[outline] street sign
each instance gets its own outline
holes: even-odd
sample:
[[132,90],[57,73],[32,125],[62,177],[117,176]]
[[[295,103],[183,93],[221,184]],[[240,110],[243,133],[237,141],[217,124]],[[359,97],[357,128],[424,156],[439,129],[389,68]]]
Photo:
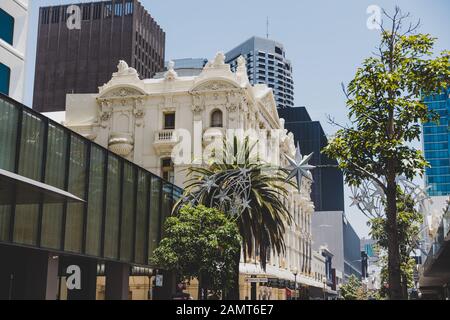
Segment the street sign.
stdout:
[[252,283],[266,283],[268,282],[268,278],[247,278],[246,277],[245,282]]

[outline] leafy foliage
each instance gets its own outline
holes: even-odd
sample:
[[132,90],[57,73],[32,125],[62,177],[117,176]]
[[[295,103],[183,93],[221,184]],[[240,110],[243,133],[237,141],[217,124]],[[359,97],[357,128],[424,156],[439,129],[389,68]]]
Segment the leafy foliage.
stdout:
[[202,277],[208,279],[208,288],[214,291],[227,290],[233,283],[235,264],[235,256],[240,253],[240,247],[241,239],[236,224],[218,210],[200,205],[195,207],[191,206],[184,206],[179,210],[177,215],[169,217],[165,224],[165,236],[151,258],[151,263],[163,269],[175,271],[179,275],[185,278],[197,278]]
[[355,275],[351,275],[346,283],[341,286],[340,288],[342,297],[346,300],[367,300],[368,298],[368,294],[362,283]]

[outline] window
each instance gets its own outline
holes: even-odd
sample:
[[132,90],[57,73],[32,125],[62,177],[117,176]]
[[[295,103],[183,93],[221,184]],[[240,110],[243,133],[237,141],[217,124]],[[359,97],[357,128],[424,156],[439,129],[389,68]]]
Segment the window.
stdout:
[[49,22],[50,8],[43,8],[41,12],[41,24],[48,24]]
[[83,20],[90,20],[91,12],[91,5],[89,4],[83,6],[82,17]]
[[174,166],[171,158],[165,158],[161,160],[161,164],[162,178],[172,183],[174,182]]
[[101,15],[101,5],[103,4],[99,3],[94,3],[93,19],[100,19]]
[[2,93],[8,95],[9,95],[10,79],[10,77],[11,71],[9,67],[1,63],[0,64],[0,93]]
[[133,3],[131,2],[126,2],[125,5],[125,15],[132,15],[133,13]]
[[60,8],[58,7],[56,7],[52,9],[52,15],[51,22],[54,23],[58,23],[60,19]]
[[0,38],[11,45],[13,45],[14,25],[14,18],[6,12],[4,10],[0,9],[0,22],[1,20],[0,27]]
[[164,129],[167,130],[174,130],[175,128],[175,113],[165,113],[164,116]]
[[223,127],[223,114],[221,110],[215,110],[211,115],[211,127]]

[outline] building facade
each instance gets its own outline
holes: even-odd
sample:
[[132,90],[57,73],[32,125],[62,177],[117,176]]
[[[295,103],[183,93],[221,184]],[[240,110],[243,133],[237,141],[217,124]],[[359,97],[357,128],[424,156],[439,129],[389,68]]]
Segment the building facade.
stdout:
[[[115,69],[118,60],[125,59],[144,77],[149,78],[164,68],[165,45],[165,33],[151,16],[137,0],[115,0],[79,4],[74,6],[65,5],[40,8],[34,90],[33,108],[40,112],[64,111],[67,93],[86,93],[95,92],[110,79],[111,74]],[[78,9],[80,25],[73,24]]]
[[[221,142],[222,133],[229,129],[244,130],[275,130],[281,134],[275,142],[282,153],[293,155],[295,151],[293,136],[284,129],[283,120],[279,118],[272,90],[265,85],[251,85],[247,75],[245,59],[239,58],[237,72],[232,72],[229,65],[225,63],[225,56],[220,52],[215,58],[206,64],[199,76],[178,76],[171,63],[169,69],[161,79],[140,79],[135,69],[130,67],[123,61],[118,65],[118,70],[107,84],[99,88],[99,92],[90,94],[70,94],[67,99],[66,125],[74,130],[148,170],[157,174],[181,187],[186,183],[186,169],[192,163],[174,163],[172,156],[175,148],[188,137],[195,137],[188,145],[187,155],[194,154],[192,160],[202,160],[203,155],[202,150],[208,146],[212,139]],[[266,271],[260,269],[256,255],[241,263],[241,298],[252,297],[252,285],[244,280],[252,276],[264,276],[274,280],[257,286],[262,296],[274,298],[285,298],[285,287],[294,285],[294,269],[298,270],[297,282],[306,285],[316,285],[311,268],[312,253],[311,248],[311,220],[314,207],[310,199],[310,181],[303,181],[301,193],[291,188],[288,205],[296,223],[286,229],[286,254],[279,256],[271,254]],[[272,148],[271,152],[282,165],[286,165],[286,160]],[[195,139],[197,133],[200,133],[200,141]]]
[[430,167],[426,169],[425,177],[426,185],[429,188],[427,192],[431,196],[445,196],[450,195],[450,154],[449,143],[450,135],[448,131],[448,118],[450,110],[450,90],[448,89],[440,94],[425,97],[424,100],[430,110],[438,114],[440,118],[438,122],[428,123],[423,123],[423,148],[426,160],[430,163]]
[[[0,267],[0,300],[17,299],[81,299],[97,299],[97,287],[103,284],[104,292],[100,298],[113,299],[129,299],[129,276],[149,277],[155,275],[149,264],[149,258],[161,239],[162,225],[182,193],[181,189],[155,175],[6,96],[0,94],[0,199],[0,253],[2,260]],[[66,279],[76,270],[80,272],[80,287],[68,288]],[[167,287],[153,290],[154,297],[171,295],[163,292]],[[170,278],[165,279],[170,287]]]
[[273,90],[277,106],[279,108],[294,107],[294,83],[292,73],[292,63],[287,59],[284,47],[281,43],[271,40],[254,36],[226,53],[226,62],[230,64],[233,71],[237,69],[238,63],[237,59],[242,55],[247,61],[247,68],[249,80],[253,84],[266,84]]
[[313,245],[313,250],[320,250],[321,247],[326,247],[333,255],[333,268],[336,269],[336,273],[344,275],[342,279],[337,279],[337,282],[345,282],[352,274],[361,279],[361,267],[360,244],[360,239],[347,219],[343,211],[323,211],[319,212],[317,211],[313,214],[312,223]]
[[319,121],[313,121],[309,115],[306,107],[295,107],[291,108],[279,109],[278,112],[281,118],[285,119],[285,126],[288,131],[293,133],[296,144],[298,143],[303,153],[307,154],[314,153],[310,163],[318,167],[312,171],[314,183],[313,182],[311,196],[315,206],[315,211],[344,211],[344,183],[342,171],[337,168],[338,163],[335,159],[331,159],[321,151],[328,145],[328,140]]
[[26,49],[28,30],[28,0],[4,0],[0,2],[0,92],[9,96],[18,101],[22,102],[24,97],[25,83],[25,73]]

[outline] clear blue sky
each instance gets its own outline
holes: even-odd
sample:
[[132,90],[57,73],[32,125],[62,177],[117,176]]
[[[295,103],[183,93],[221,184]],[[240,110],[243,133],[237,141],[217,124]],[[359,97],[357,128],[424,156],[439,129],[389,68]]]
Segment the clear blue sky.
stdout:
[[[349,81],[364,58],[371,54],[378,42],[380,32],[366,28],[366,22],[369,16],[366,12],[367,7],[374,4],[392,11],[396,3],[405,11],[410,12],[415,19],[421,19],[422,23],[421,32],[429,33],[439,38],[436,50],[450,49],[450,0],[399,0],[395,1],[381,0],[307,0],[233,0],[221,1],[199,0],[140,0],[143,4],[166,32],[167,38],[166,59],[190,57],[201,57],[212,58],[217,51],[227,51],[253,35],[266,36],[266,16],[270,18],[270,37],[283,43],[286,49],[288,58],[292,60],[294,70],[295,92],[295,102],[297,106],[306,106],[313,119],[321,121],[325,131],[329,136],[337,130],[327,123],[326,115],[331,114],[337,121],[345,122],[347,113],[340,83]],[[27,85],[26,105],[31,105],[34,73],[38,9],[40,6],[85,2],[89,1],[45,0],[31,0],[30,5],[30,29],[28,46]],[[360,236],[367,236],[368,230],[364,217],[354,208],[349,208],[348,189],[346,192],[347,216]]]

